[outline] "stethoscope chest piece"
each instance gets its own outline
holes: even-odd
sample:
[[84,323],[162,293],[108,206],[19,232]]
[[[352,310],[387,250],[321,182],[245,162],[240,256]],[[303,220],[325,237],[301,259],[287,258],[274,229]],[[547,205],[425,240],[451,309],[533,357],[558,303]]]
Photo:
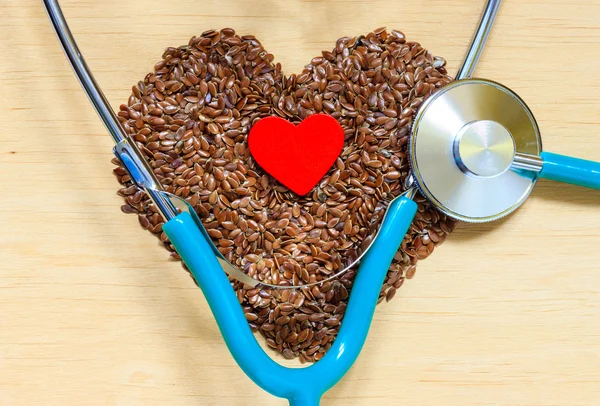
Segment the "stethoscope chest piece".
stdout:
[[542,150],[541,139],[536,121],[526,104],[511,90],[495,82],[478,79],[468,79],[453,82],[432,95],[420,108],[415,118],[410,144],[410,160],[416,184],[424,195],[443,212],[456,219],[471,222],[483,222],[495,220],[512,212],[522,204],[530,193],[537,179],[537,171],[523,170],[522,161],[528,157],[537,158]]

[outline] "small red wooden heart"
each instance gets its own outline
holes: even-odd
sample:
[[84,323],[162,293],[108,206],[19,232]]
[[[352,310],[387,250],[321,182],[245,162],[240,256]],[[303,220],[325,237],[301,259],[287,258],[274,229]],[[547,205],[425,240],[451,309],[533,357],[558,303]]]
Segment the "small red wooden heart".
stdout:
[[292,191],[301,196],[310,192],[332,166],[341,152],[344,142],[344,132],[341,126],[333,117],[322,114],[316,114],[308,117],[296,126],[282,118],[274,116],[263,118],[254,124],[248,137],[248,144],[250,152],[257,163],[268,173]]

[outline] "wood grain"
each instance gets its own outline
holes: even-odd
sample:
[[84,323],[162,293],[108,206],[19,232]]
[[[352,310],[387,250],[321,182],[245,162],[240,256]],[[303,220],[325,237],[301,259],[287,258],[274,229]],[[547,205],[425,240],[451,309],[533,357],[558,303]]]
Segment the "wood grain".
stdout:
[[[111,172],[111,141],[80,88],[61,51],[39,1],[4,0],[0,5],[1,86],[0,117],[1,232],[0,244],[0,405],[284,405],[248,380],[229,355],[199,290],[152,236],[140,229],[135,216],[121,214],[117,183]],[[379,306],[368,342],[359,360],[341,383],[326,395],[322,405],[596,405],[600,400],[600,193],[541,181],[528,201],[517,213],[499,222],[477,226],[461,224],[453,237],[419,268],[416,277],[404,285],[392,302]],[[341,36],[361,34],[380,26],[397,28],[448,60],[449,71],[456,71],[470,39],[484,1],[403,0],[172,1],[168,2],[63,0],[63,6],[79,45],[113,106],[125,101],[133,84],[144,77],[167,46],[179,45],[206,29],[230,26],[242,33],[255,33],[289,73],[297,70]],[[504,2],[477,75],[500,81],[520,94],[534,112],[543,132],[545,150],[600,160],[600,74],[600,0],[523,0]]]

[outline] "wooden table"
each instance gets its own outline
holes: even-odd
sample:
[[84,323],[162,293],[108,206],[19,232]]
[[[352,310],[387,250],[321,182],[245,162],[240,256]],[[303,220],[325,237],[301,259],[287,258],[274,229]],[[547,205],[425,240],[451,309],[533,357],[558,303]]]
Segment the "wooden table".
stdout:
[[[242,373],[228,353],[201,294],[179,264],[170,260],[155,238],[140,229],[135,216],[121,214],[116,181],[111,172],[111,141],[87,100],[64,57],[39,1],[5,0],[0,6],[1,83],[0,116],[1,233],[0,244],[0,405],[282,405],[286,403],[263,392]],[[324,397],[323,405],[598,405],[600,398],[600,193],[540,180],[530,200],[510,218],[488,225],[460,225],[449,241],[419,266],[418,275],[400,290],[393,301],[379,306],[365,350],[349,374]],[[483,1],[464,0],[248,1],[64,1],[63,8],[80,46],[109,100],[116,107],[127,99],[132,85],[145,76],[167,46],[179,45],[206,29],[232,26],[242,33],[255,33],[290,73],[297,70],[341,36],[361,34],[380,26],[400,29],[436,54],[447,57],[450,72],[457,70],[479,17]],[[548,150],[600,161],[600,1],[525,0],[504,2],[477,75],[497,80],[517,91],[536,114]]]

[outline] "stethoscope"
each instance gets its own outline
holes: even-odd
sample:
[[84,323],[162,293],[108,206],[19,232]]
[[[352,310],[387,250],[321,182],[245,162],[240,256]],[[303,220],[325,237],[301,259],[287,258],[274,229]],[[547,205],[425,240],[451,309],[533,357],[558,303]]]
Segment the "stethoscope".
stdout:
[[538,177],[600,189],[600,164],[542,151],[539,129],[530,110],[513,91],[498,83],[471,77],[490,31],[500,4],[499,0],[488,1],[470,48],[454,82],[437,91],[423,103],[415,117],[409,146],[411,171],[402,194],[390,202],[376,237],[362,257],[342,325],[333,345],[321,360],[308,368],[286,368],[276,363],[262,350],[252,333],[225,272],[244,282],[256,285],[257,281],[238,271],[216,254],[210,239],[199,220],[183,201],[163,190],[136,145],[126,134],[82,57],[56,0],[43,0],[60,42],[79,80],[116,144],[115,153],[137,186],[145,191],[165,220],[163,230],[191,272],[205,295],[229,350],[240,367],[256,384],[273,395],[288,399],[292,405],[318,405],[323,394],[340,380],[358,357],[366,338],[381,288],[388,269],[417,211],[417,205],[412,199],[418,190],[438,209],[453,218],[469,222],[491,221],[507,215],[518,208],[530,194]]

